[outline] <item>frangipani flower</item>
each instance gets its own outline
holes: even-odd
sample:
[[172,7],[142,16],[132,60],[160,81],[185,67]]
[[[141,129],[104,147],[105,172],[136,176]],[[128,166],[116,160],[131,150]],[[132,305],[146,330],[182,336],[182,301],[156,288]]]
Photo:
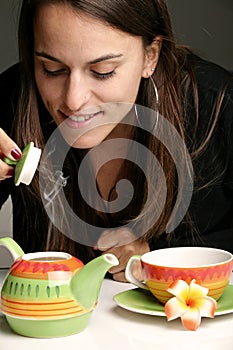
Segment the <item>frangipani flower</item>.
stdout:
[[182,280],[178,280],[171,284],[167,290],[167,291],[175,296],[167,301],[165,305],[165,312],[168,321],[170,321],[180,317],[183,325],[186,329],[191,330],[196,330],[199,326],[201,322],[201,317],[207,317],[214,318],[214,313],[217,307],[217,302],[212,298],[208,296],[208,289],[196,283],[195,279],[191,281],[190,285]]

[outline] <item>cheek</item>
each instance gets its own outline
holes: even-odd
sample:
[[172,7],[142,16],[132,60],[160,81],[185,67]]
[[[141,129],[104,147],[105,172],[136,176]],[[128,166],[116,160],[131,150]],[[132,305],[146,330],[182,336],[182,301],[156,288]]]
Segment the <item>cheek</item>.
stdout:
[[45,105],[52,104],[57,100],[59,100],[61,96],[61,92],[59,90],[59,84],[57,83],[55,83],[51,80],[44,76],[44,74],[35,72],[35,78],[37,87],[40,95]]
[[110,82],[109,87],[108,87],[104,89],[99,89],[99,94],[105,102],[125,102],[134,103],[137,97],[139,87],[141,79],[141,75],[139,74],[134,74],[134,73],[130,76],[127,74],[124,76],[119,77],[112,85]]
[[128,78],[122,86],[121,93],[122,97],[125,102],[129,102],[134,103],[137,97],[141,78],[140,76],[132,76]]
[[121,81],[122,81],[121,86],[122,96],[128,99],[129,101],[127,102],[135,102],[138,92],[141,80],[141,70],[140,68],[133,65],[132,65],[128,71],[127,74],[125,74]]
[[45,102],[49,93],[49,89],[50,90],[48,85],[43,77],[40,73],[35,73],[35,77],[37,88],[43,101]]

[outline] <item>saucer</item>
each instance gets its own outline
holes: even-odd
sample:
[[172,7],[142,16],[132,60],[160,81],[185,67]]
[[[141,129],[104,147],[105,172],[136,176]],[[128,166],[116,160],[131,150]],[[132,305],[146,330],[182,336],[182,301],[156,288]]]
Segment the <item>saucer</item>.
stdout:
[[[148,291],[140,288],[137,288],[129,290],[116,294],[114,297],[114,301],[121,307],[127,310],[135,312],[149,315],[160,316],[166,316],[164,310],[164,306]],[[233,285],[228,285],[225,291],[218,301],[218,306],[215,312],[215,316],[221,315],[228,314],[233,312]]]

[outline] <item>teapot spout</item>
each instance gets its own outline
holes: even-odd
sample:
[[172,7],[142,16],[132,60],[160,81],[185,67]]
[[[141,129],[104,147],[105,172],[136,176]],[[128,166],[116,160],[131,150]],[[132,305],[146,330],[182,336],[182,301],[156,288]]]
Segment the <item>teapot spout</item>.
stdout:
[[19,257],[25,254],[24,253],[24,252],[18,244],[10,237],[2,237],[4,238],[0,238],[0,246],[4,246],[8,249],[11,254],[14,261]]
[[111,254],[104,254],[89,262],[80,269],[82,270],[77,270],[73,276],[70,283],[71,292],[78,303],[84,307],[89,309],[93,308],[97,301],[100,289],[105,275],[110,268],[119,264],[119,262],[115,255]]

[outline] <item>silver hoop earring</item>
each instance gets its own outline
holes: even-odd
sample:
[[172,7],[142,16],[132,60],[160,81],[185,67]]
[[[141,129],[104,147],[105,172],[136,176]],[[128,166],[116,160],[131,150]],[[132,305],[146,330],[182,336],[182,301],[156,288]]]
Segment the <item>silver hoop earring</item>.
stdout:
[[[155,110],[156,114],[152,129],[152,130],[149,131],[153,133],[157,126],[159,117],[159,99],[158,90],[154,81],[152,77],[150,75],[149,77],[152,84],[155,95]],[[138,123],[139,126],[143,129],[145,128],[142,124],[139,118],[138,112],[138,108],[136,104],[135,105],[135,111],[136,119]],[[153,114],[154,116],[154,113]]]

